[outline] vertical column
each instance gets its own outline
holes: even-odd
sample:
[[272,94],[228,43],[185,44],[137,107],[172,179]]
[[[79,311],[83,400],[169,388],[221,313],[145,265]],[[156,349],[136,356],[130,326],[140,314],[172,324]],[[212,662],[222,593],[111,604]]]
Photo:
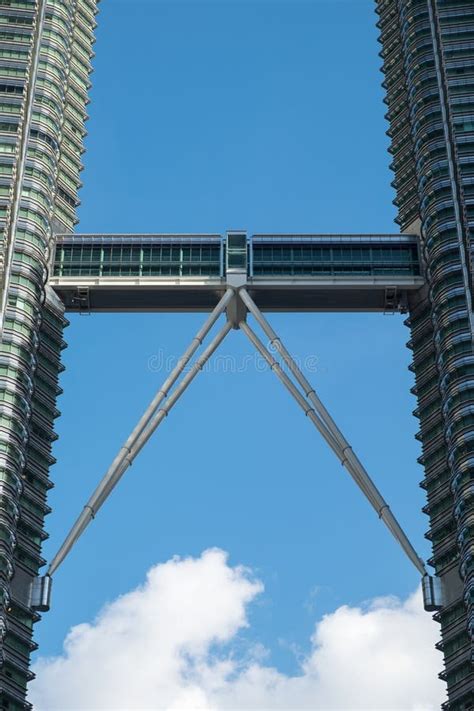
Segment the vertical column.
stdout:
[[[21,8],[0,0],[0,227],[4,229],[15,190],[22,196],[14,226],[11,261],[5,264],[6,306],[0,353],[0,631],[3,655],[0,660],[0,699],[2,707],[12,710],[27,708],[26,687],[29,677],[29,655],[32,648],[32,625],[39,617],[31,610],[29,597],[30,583],[44,563],[41,557],[41,544],[46,535],[43,530],[43,518],[49,511],[46,499],[51,485],[47,474],[52,463],[51,445],[54,440],[53,422],[58,413],[55,404],[59,390],[60,353],[64,345],[61,332],[65,324],[63,306],[47,285],[52,238],[55,231],[69,232],[75,224],[83,139],[96,9],[96,0],[47,0],[44,16],[39,1],[21,3]],[[31,121],[26,123],[25,102],[28,82],[32,81],[32,40],[35,29],[42,31]],[[18,170],[20,135],[26,135],[28,140],[24,172]]]
[[[422,444],[423,454],[419,461],[425,468],[423,487],[427,491],[428,503],[424,510],[430,517],[430,530],[427,534],[433,545],[431,564],[442,579],[448,603],[437,617],[442,626],[442,641],[439,646],[445,654],[446,670],[440,675],[448,682],[449,709],[469,709],[474,702],[474,677],[471,659],[474,627],[472,623],[471,579],[474,537],[468,521],[474,513],[470,491],[474,460],[474,364],[471,262],[467,195],[471,193],[470,178],[474,171],[473,152],[462,148],[468,143],[472,144],[474,124],[461,135],[457,127],[458,113],[466,127],[467,95],[472,94],[474,26],[470,2],[442,0],[379,0],[378,5],[389,106],[390,132],[395,168],[402,173],[405,162],[411,175],[410,189],[406,191],[397,174],[395,182],[400,224],[405,231],[420,231],[428,286],[411,301],[409,325],[412,330],[413,369],[416,379],[417,411],[421,427],[418,437]],[[463,88],[459,89],[455,73],[459,70],[463,77]],[[398,59],[388,51],[390,46],[397,47]],[[399,86],[398,100],[394,86]]]

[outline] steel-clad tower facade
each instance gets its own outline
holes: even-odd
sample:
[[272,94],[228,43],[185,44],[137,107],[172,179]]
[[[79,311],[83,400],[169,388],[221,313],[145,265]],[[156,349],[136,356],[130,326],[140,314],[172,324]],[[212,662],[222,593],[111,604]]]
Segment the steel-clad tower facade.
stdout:
[[64,307],[47,283],[53,232],[71,231],[76,221],[77,192],[80,185],[81,160],[94,35],[96,0],[1,0],[0,5],[0,192],[2,335],[0,350],[0,635],[2,650],[0,673],[0,707],[14,711],[30,707],[25,700],[27,682],[30,678],[29,657],[33,648],[32,627],[38,616],[31,606],[29,596],[30,584],[44,563],[41,557],[41,544],[44,539],[43,520],[49,510],[45,498],[51,486],[47,473],[52,462],[51,444],[54,440],[53,422],[58,413],[55,408],[63,344]]
[[412,349],[418,407],[415,413],[419,420],[425,478],[421,485],[427,491],[428,501],[425,511],[430,516],[430,529],[427,535],[433,546],[432,563],[443,582],[446,603],[437,617],[441,623],[446,669],[441,676],[448,682],[449,702],[446,708],[459,710],[474,708],[474,678],[472,662],[474,626],[474,350],[473,277],[471,235],[474,224],[474,7],[471,0],[379,0],[377,5],[387,97],[389,129],[397,195],[398,221],[402,230],[420,234],[427,285],[411,299],[409,325],[413,334],[408,345]]

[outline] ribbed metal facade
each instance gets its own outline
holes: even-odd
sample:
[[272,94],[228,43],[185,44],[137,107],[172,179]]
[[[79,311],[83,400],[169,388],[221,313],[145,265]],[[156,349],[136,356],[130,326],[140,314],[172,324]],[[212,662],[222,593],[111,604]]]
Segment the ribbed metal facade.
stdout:
[[31,581],[44,563],[41,557],[41,544],[45,537],[43,522],[49,511],[46,499],[51,485],[48,474],[52,462],[51,445],[55,438],[53,424],[58,414],[55,403],[59,390],[60,354],[63,347],[64,307],[47,283],[53,232],[70,232],[76,222],[77,192],[80,186],[81,159],[94,37],[96,0],[0,0],[0,224],[2,239],[0,246],[2,312],[4,316],[0,349],[0,635],[2,651],[0,662],[0,707],[14,711],[30,707],[26,699],[30,651],[34,648],[31,629],[38,616],[31,610],[29,595]]
[[474,708],[474,677],[472,660],[474,629],[474,369],[471,241],[474,213],[474,7],[472,0],[377,0],[389,121],[399,225],[402,230],[421,234],[427,285],[411,302],[409,324],[412,334],[408,345],[412,349],[418,407],[415,413],[419,419],[425,478],[421,485],[427,491],[428,503],[424,510],[430,516],[430,529],[427,535],[433,546],[433,557],[430,562],[442,579],[446,596],[446,607],[436,616],[441,624],[442,640],[439,645],[444,654],[446,667],[440,676],[447,681],[449,701],[444,708],[458,711]]

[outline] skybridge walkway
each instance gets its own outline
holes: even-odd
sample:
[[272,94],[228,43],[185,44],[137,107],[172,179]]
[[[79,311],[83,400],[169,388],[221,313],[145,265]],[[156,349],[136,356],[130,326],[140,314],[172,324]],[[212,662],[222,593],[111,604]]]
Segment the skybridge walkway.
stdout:
[[213,308],[225,291],[229,275],[236,271],[246,271],[248,288],[260,309],[267,311],[383,311],[404,310],[409,292],[419,289],[423,284],[417,236],[408,235],[340,235],[258,234],[248,238],[245,232],[228,232],[225,237],[217,234],[184,234],[126,235],[80,234],[58,235],[50,283],[70,311],[207,311]]

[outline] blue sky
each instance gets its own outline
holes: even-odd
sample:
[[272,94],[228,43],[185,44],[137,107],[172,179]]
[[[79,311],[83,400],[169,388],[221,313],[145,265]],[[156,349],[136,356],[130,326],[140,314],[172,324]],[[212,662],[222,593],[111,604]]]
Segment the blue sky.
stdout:
[[[393,232],[395,228],[375,16],[372,0],[217,1],[105,0],[101,3],[79,230],[85,232],[221,232],[238,227],[253,232]],[[175,555],[196,555],[215,545],[229,552],[231,564],[249,565],[265,584],[265,591],[252,609],[252,635],[270,650],[272,663],[290,674],[296,666],[294,648],[304,649],[316,619],[345,603],[355,605],[375,596],[410,594],[419,582],[417,574],[335,458],[274,377],[251,366],[233,373],[206,371],[196,381],[133,466],[54,579],[54,607],[36,629],[42,655],[57,654],[70,626],[93,618],[103,604],[139,584],[150,567]],[[387,499],[423,557],[429,557],[420,478],[412,386],[403,317],[368,314],[294,314],[269,317],[295,356],[314,358],[317,368],[309,377]],[[131,429],[166,375],[149,366],[156,355],[178,357],[203,321],[204,315],[113,315],[71,316],[59,408],[57,456],[45,554],[49,559]],[[252,350],[241,333],[231,333],[220,352],[235,356],[237,364]]]

